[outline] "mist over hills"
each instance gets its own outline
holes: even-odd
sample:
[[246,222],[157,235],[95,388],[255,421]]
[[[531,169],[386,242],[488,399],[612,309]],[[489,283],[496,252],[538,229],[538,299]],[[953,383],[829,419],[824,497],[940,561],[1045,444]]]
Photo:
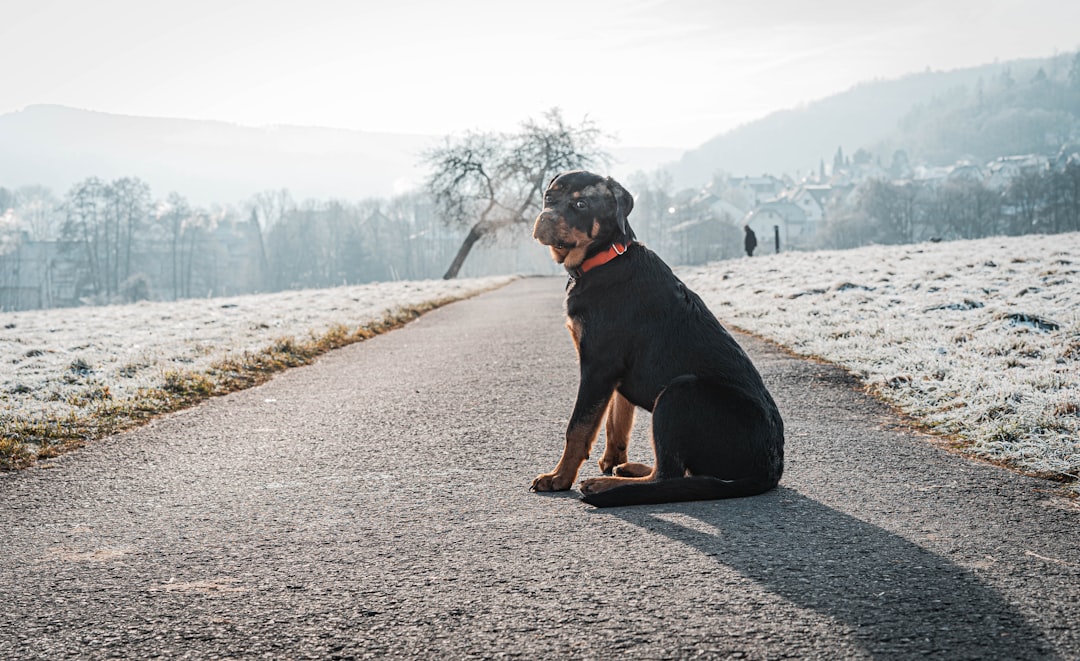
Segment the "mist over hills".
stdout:
[[251,128],[222,122],[125,116],[41,104],[0,116],[0,183],[10,188],[30,184],[43,184],[62,194],[77,181],[93,175],[107,180],[132,175],[147,181],[158,196],[176,190],[196,203],[235,202],[267,189],[288,188],[297,198],[358,198],[389,195],[420,177],[416,164],[420,153],[439,139],[433,136],[380,133],[300,127]]
[[908,149],[911,157],[948,161],[961,155],[955,150],[929,149],[927,145],[912,144],[921,127],[916,124],[930,120],[929,112],[915,118],[915,111],[931,106],[944,97],[956,96],[958,90],[972,91],[1006,77],[1025,83],[1035,77],[1041,68],[1051,76],[1064,77],[1073,58],[1071,53],[1048,58],[1016,60],[948,71],[929,71],[911,74],[898,79],[867,82],[846,91],[798,108],[779,111],[729,131],[684,154],[680,160],[667,166],[679,186],[703,186],[718,170],[737,176],[769,174],[804,174],[817,169],[822,159],[828,164],[840,146],[847,155],[863,147],[888,161],[892,149]]
[[[286,126],[259,129],[222,122],[125,116],[52,105],[37,105],[0,116],[0,186],[11,189],[39,183],[62,195],[75,183],[93,175],[106,180],[129,176],[142,178],[160,198],[175,190],[197,204],[239,202],[265,190],[287,188],[296,199],[387,197],[417,187],[425,174],[419,163],[422,151],[441,142],[442,136]],[[913,160],[947,160],[963,154],[985,159],[977,143],[983,135],[1004,126],[1010,135],[1049,133],[1052,126],[1058,138],[1080,132],[1080,115],[1030,98],[1041,73],[1060,83],[1075,65],[1073,53],[1046,58],[1008,61],[949,71],[930,71],[866,83],[798,108],[782,110],[718,135],[694,150],[616,146],[611,173],[621,179],[636,171],[666,167],[678,188],[706,185],[718,170],[734,175],[805,174],[831,161],[839,146],[849,155],[862,147],[887,160],[894,149],[906,149]],[[1018,81],[1011,94],[997,94],[994,113],[971,111],[972,97],[1009,78]],[[1039,139],[998,140],[1001,149],[1026,147]]]
[[[131,175],[148,182],[155,194],[162,197],[175,190],[197,204],[238,202],[264,190],[287,188],[296,199],[356,199],[390,196],[418,186],[425,174],[419,163],[423,150],[438,144],[443,136],[368,132],[340,129],[287,126],[260,128],[210,121],[126,116],[53,105],[37,105],[0,116],[0,185],[11,189],[33,184],[45,185],[61,195],[77,182],[93,175],[106,181]],[[678,158],[682,149],[628,147],[613,149],[613,172],[624,174]]]

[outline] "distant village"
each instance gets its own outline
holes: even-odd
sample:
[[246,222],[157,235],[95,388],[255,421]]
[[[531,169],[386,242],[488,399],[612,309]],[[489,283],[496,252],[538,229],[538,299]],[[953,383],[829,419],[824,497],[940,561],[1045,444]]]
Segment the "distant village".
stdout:
[[[897,152],[887,167],[860,151],[848,160],[839,150],[831,168],[822,161],[817,171],[798,180],[770,175],[717,177],[707,186],[669,209],[670,214],[688,219],[673,227],[674,231],[692,234],[703,231],[703,225],[719,218],[740,227],[749,227],[757,235],[761,253],[770,254],[778,251],[849,247],[875,241],[855,241],[839,246],[824,233],[839,214],[850,215],[861,207],[869,182],[886,183],[893,188],[916,190],[924,200],[947,187],[978,187],[1001,200],[1000,212],[1008,217],[1019,212],[1008,200],[1009,188],[1025,177],[1039,178],[1052,173],[1074,173],[1080,166],[1080,147],[1062,148],[1054,157],[1036,154],[1005,156],[981,164],[964,159],[948,166],[911,165],[904,151]],[[921,222],[914,222],[904,242],[965,238],[951,231],[938,212],[937,217],[928,216]],[[985,235],[997,233],[1028,233],[1008,222],[993,223],[987,218]],[[690,240],[685,244],[700,247],[700,241]],[[1080,225],[1056,230],[1080,229]]]

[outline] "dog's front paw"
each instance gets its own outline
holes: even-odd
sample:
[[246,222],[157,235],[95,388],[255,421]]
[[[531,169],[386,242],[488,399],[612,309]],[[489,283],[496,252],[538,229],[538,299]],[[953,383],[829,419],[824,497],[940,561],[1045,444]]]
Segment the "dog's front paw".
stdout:
[[546,473],[537,476],[533,481],[530,487],[532,491],[539,492],[563,491],[569,489],[573,481],[573,477],[567,478],[556,473]]
[[628,460],[627,453],[624,451],[620,453],[614,453],[609,456],[606,452],[599,461],[599,468],[604,475],[612,475],[616,467],[627,462]]

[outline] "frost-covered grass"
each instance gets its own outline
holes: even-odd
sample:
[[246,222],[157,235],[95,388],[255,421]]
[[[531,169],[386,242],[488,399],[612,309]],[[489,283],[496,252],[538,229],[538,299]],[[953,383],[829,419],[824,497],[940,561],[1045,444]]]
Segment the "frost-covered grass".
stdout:
[[[802,355],[819,357],[843,366],[862,379],[868,389],[929,427],[955,439],[964,451],[1032,473],[1071,481],[1080,492],[1080,465],[1080,233],[1076,233],[744,258],[679,272],[724,322],[766,337]],[[0,467],[16,467],[210,396],[260,382],[276,370],[307,362],[322,352],[391,328],[434,306],[506,283],[507,277],[470,280],[392,283],[230,298],[0,314]]]
[[931,428],[955,438],[962,450],[1033,473],[1075,482],[1080,471],[1080,233],[1004,238],[753,257],[684,270],[679,274],[725,322],[774,341],[801,355],[818,357],[843,366],[862,380],[869,390]]
[[181,408],[204,398],[259,383],[281,369],[310,362],[318,354],[371,336],[404,323],[424,311],[505,284],[512,277],[493,277],[469,280],[400,282],[212,299],[8,313],[0,314],[0,468],[16,468],[76,446],[90,439],[127,428],[157,414]]

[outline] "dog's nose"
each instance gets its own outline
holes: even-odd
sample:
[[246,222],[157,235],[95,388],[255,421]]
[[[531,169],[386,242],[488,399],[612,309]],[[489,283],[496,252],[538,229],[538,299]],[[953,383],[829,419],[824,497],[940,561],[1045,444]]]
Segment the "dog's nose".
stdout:
[[533,238],[537,239],[541,238],[540,235],[543,230],[553,227],[558,218],[557,214],[547,209],[545,209],[538,215],[534,224]]
[[537,222],[555,222],[557,218],[557,214],[549,209],[545,209],[540,212],[537,218]]

